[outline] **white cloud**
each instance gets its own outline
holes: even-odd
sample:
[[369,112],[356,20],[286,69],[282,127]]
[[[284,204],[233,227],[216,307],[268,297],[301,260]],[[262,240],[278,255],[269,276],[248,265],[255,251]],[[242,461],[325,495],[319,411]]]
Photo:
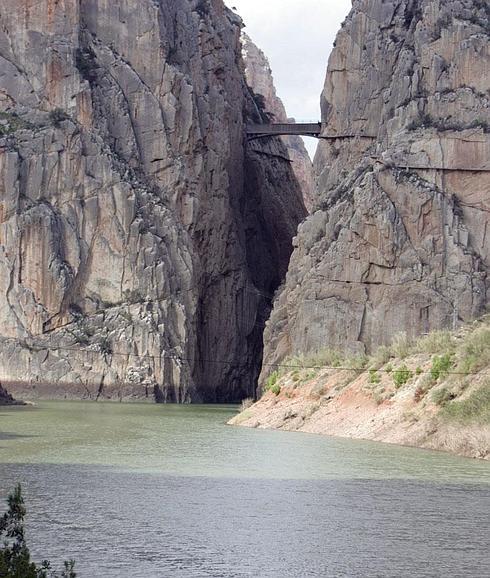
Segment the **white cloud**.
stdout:
[[[286,107],[288,114],[298,119],[320,119],[320,95],[323,88],[328,59],[336,35],[341,23],[351,8],[351,0],[224,0],[228,6],[235,7],[245,22],[247,32],[255,43],[263,50],[269,59],[273,73],[277,90]],[[311,153],[314,147],[309,141],[307,145]]]

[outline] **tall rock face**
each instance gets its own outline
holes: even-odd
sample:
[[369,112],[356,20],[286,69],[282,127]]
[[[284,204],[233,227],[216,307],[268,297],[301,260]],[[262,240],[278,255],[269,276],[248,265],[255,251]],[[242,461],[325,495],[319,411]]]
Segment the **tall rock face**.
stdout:
[[478,0],[357,0],[343,25],[330,58],[324,91],[321,100],[325,136],[332,137],[321,141],[315,160],[320,200],[315,212],[300,227],[285,286],[277,301],[265,334],[266,361],[272,362],[294,353],[334,347],[361,353],[390,342],[396,333],[419,334],[434,329],[452,327],[483,313],[489,301],[490,259],[490,83],[489,2]]
[[[281,123],[290,121],[283,103],[277,94],[269,62],[263,51],[258,48],[246,33],[242,31],[242,52],[245,65],[245,73],[247,82],[257,97],[263,104],[269,115],[268,121]],[[315,196],[315,182],[312,163],[301,136],[282,136],[281,139],[287,148],[288,155],[295,175],[301,187],[305,204],[308,210],[312,208]],[[252,147],[259,143],[252,141]]]
[[291,250],[291,240],[305,212],[301,191],[287,158],[286,147],[277,139],[251,151],[244,136],[244,123],[263,115],[245,79],[240,43],[241,21],[218,0],[125,0],[117,3],[95,0],[3,0],[0,7],[0,376],[11,392],[32,395],[111,397],[155,395],[157,401],[235,401],[253,393],[261,361],[263,325],[271,310],[270,296],[283,280]]

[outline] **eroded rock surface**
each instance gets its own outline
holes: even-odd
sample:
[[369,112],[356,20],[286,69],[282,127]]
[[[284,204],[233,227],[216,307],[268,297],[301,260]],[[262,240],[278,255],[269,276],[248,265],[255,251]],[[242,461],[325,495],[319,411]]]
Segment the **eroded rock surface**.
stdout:
[[333,348],[362,352],[390,342],[395,334],[402,332],[413,335],[440,328],[452,328],[483,313],[489,301],[490,240],[488,234],[490,223],[490,82],[489,3],[481,0],[356,0],[340,32],[330,59],[322,101],[322,112],[326,135],[339,137],[322,141],[315,160],[320,200],[314,212],[300,227],[285,286],[277,301],[265,334],[266,362],[272,363],[293,353]]
[[301,191],[287,158],[287,148],[277,139],[249,149],[244,136],[244,123],[263,115],[246,83],[240,45],[241,21],[218,0],[127,0],[115,3],[92,0],[4,0],[0,6],[0,377],[14,393],[61,397],[137,397],[154,394],[157,401],[233,401],[252,394],[261,362],[263,325],[270,312],[270,298],[285,274],[297,225],[305,213]]

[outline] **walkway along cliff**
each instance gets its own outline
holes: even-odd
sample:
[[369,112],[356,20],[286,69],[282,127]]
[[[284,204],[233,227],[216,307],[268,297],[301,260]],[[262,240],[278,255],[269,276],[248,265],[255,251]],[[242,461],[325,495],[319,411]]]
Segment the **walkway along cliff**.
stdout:
[[157,401],[235,401],[254,394],[262,356],[262,335],[274,292],[284,279],[297,226],[307,213],[286,145],[277,138],[248,146],[245,125],[267,121],[267,103],[246,82],[241,39],[242,21],[219,0],[143,0],[109,4],[90,0],[48,0],[34,4],[29,0],[4,0],[0,10],[0,379],[16,397],[61,397],[122,398],[154,396]]

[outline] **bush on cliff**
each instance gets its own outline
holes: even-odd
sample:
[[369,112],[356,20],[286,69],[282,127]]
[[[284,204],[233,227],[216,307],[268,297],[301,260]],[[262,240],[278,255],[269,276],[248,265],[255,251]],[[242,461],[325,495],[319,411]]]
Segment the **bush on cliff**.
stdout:
[[432,366],[430,372],[430,374],[433,380],[436,381],[441,378],[446,377],[449,371],[453,366],[453,362],[451,353],[447,353],[441,356],[435,356],[432,362]]
[[59,573],[52,570],[50,562],[45,560],[38,567],[30,558],[30,553],[25,540],[24,519],[26,513],[20,483],[8,497],[8,510],[0,519],[0,577],[5,578],[77,578],[74,570],[75,562],[72,560],[64,562],[64,569]]
[[403,365],[397,369],[393,373],[393,381],[396,388],[400,388],[410,380],[413,376],[412,371],[405,365]]
[[450,402],[445,405],[442,415],[446,420],[464,423],[469,423],[490,424],[490,379],[487,379],[482,386],[471,393],[466,399]]

